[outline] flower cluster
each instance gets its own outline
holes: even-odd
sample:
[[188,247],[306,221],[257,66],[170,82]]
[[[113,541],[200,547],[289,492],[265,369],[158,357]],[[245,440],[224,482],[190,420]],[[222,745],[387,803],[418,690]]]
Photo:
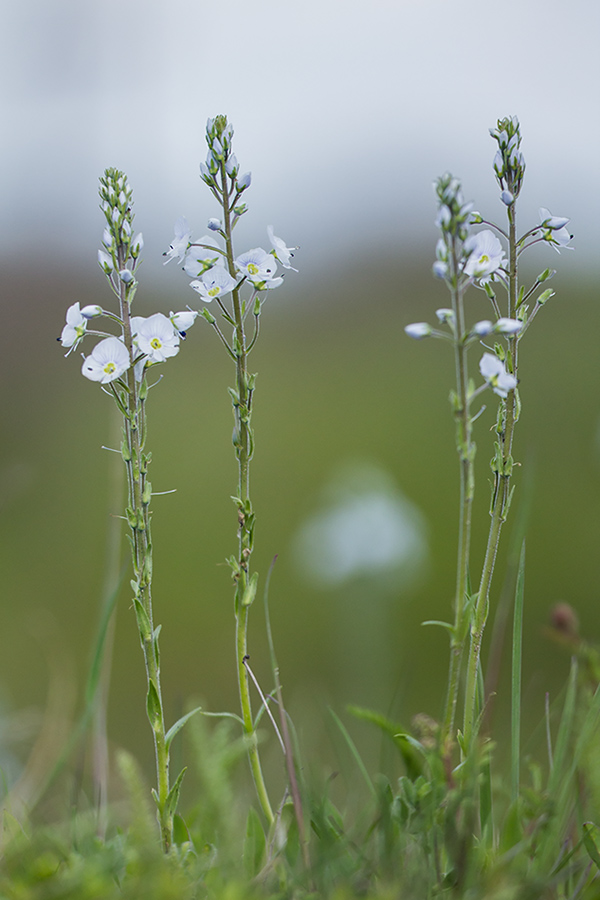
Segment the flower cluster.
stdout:
[[[493,335],[504,335],[513,350],[541,308],[554,293],[550,290],[540,290],[540,286],[555,274],[554,270],[545,269],[528,290],[518,285],[517,261],[523,251],[536,243],[544,241],[558,251],[569,246],[572,236],[567,229],[569,218],[552,215],[546,208],[539,209],[540,223],[520,237],[516,237],[515,202],[521,190],[525,169],[519,121],[515,116],[498,120],[497,128],[489,130],[498,145],[493,162],[493,169],[501,190],[501,199],[506,207],[509,223],[507,231],[482,218],[463,197],[460,182],[449,174],[442,176],[434,185],[438,201],[436,224],[442,232],[436,246],[436,259],[433,265],[433,274],[446,281],[453,299],[452,309],[437,310],[438,321],[447,330],[439,330],[424,322],[411,323],[404,331],[415,340],[430,337],[444,338],[465,348],[472,342]],[[514,354],[504,355],[501,346],[495,345],[495,354],[485,353],[480,364],[480,371],[488,385],[503,399],[517,386],[516,376],[505,367],[514,365]],[[468,328],[464,322],[463,294],[470,284],[483,288],[492,304],[494,320],[483,319]],[[507,294],[507,316],[501,313],[494,291],[495,283],[504,288]],[[487,225],[491,227],[475,232],[470,231],[473,225]],[[528,302],[533,296],[536,302],[531,310]],[[497,235],[506,243],[508,259],[503,245]]]
[[470,226],[474,218],[472,212],[473,204],[464,202],[460,182],[448,173],[438,179],[434,185],[439,205],[436,224],[441,230],[442,234],[436,246],[436,260],[433,266],[434,275],[448,281],[450,286],[458,284],[458,280],[475,282],[484,285],[501,273],[505,258],[502,246],[491,230],[485,230],[471,235]]
[[501,198],[506,206],[511,206],[519,195],[522,185],[525,169],[525,163],[523,155],[520,149],[521,142],[520,125],[517,117],[513,116],[498,120],[496,129],[490,129],[490,134],[498,142],[498,149],[494,158],[493,166],[495,174],[501,189]]
[[249,250],[236,257],[227,252],[228,237],[239,219],[248,210],[241,197],[251,184],[251,173],[239,174],[239,163],[232,149],[233,128],[223,115],[208,120],[206,130],[208,149],[206,162],[200,164],[201,177],[223,209],[223,218],[209,218],[207,228],[222,239],[224,246],[220,245],[214,237],[205,235],[194,241],[186,219],[182,217],[175,224],[175,237],[166,254],[165,265],[173,259],[178,259],[187,275],[192,279],[190,287],[197,292],[204,302],[219,300],[245,283],[251,286],[254,295],[280,286],[283,282],[283,275],[277,275],[278,263],[285,269],[297,271],[290,263],[295,248],[287,247],[284,241],[275,235],[271,225],[266,229],[272,249],[267,251],[260,247]]
[[[136,381],[141,382],[146,367],[164,361],[178,352],[180,341],[195,320],[197,313],[192,311],[173,313],[168,317],[159,312],[149,317],[131,317],[130,310],[137,286],[136,273],[143,244],[142,233],[133,236],[132,192],[125,175],[116,169],[107,169],[100,181],[101,208],[106,220],[102,241],[103,249],[98,251],[98,261],[119,301],[119,314],[112,313],[97,305],[89,305],[81,309],[78,301],[67,309],[66,322],[59,340],[68,351],[67,355],[77,348],[86,335],[94,335],[102,338],[83,361],[82,372],[88,379],[106,384],[116,381],[133,365]],[[119,335],[88,328],[89,321],[103,316],[119,327]]]

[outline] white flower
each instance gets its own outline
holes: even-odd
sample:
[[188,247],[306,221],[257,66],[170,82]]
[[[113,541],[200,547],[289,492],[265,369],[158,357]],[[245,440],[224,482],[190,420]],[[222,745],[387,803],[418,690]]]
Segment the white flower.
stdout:
[[170,321],[177,332],[181,335],[191,328],[198,314],[196,311],[187,310],[182,312],[174,313],[171,310],[169,317]]
[[504,365],[496,355],[489,353],[485,353],[480,362],[480,370],[481,374],[496,394],[505,399],[509,391],[514,389],[517,384],[517,380],[514,375],[507,373]]
[[277,264],[272,254],[267,253],[263,248],[255,248],[242,254],[236,258],[235,263],[237,269],[241,275],[246,277],[253,284],[264,282],[273,278],[277,268]]
[[191,233],[187,221],[184,217],[180,217],[176,222],[174,227],[175,233],[175,238],[171,244],[169,250],[164,253],[167,258],[164,263],[165,265],[177,256],[181,263],[184,259],[190,243]]
[[139,351],[145,355],[151,363],[160,363],[177,354],[179,350],[180,335],[169,318],[161,313],[157,313],[147,318],[137,317],[132,318],[132,330],[134,330],[134,341]]
[[485,336],[490,334],[494,330],[494,326],[492,322],[488,320],[483,320],[476,323],[475,324],[472,329],[473,334],[480,336]]
[[539,213],[542,220],[541,227],[545,230],[544,239],[560,253],[559,247],[567,249],[575,249],[568,246],[573,236],[569,232],[566,227],[570,219],[563,217],[555,217],[551,216],[550,211],[544,208],[540,208]]
[[483,283],[490,280],[491,276],[501,267],[504,261],[504,253],[501,243],[490,230],[484,230],[467,238],[464,245],[465,251],[469,255],[464,267],[465,274]]
[[430,335],[432,330],[430,324],[423,322],[406,325],[404,330],[407,335],[415,339],[421,339]]
[[122,340],[116,337],[109,337],[99,342],[88,357],[83,360],[82,374],[90,380],[106,384],[120,377],[130,366],[129,354]]
[[569,218],[552,216],[549,210],[545,208],[540,208],[539,213],[542,227],[546,229],[555,230],[559,230],[565,227],[570,220]]
[[205,302],[210,302],[213,298],[223,296],[231,291],[236,285],[236,280],[230,276],[224,267],[216,266],[201,276],[200,280],[192,281],[189,286],[196,290]]
[[204,236],[196,243],[209,246],[199,246],[195,245],[190,247],[185,257],[183,269],[191,278],[197,278],[207,271],[215,265],[223,265],[224,261],[217,244],[210,236]]
[[432,267],[433,273],[436,277],[443,279],[446,277],[448,269],[448,264],[440,260],[436,260],[436,262],[434,262]]
[[447,323],[454,324],[455,318],[455,314],[453,310],[448,308],[441,308],[436,310],[436,314],[438,321],[442,324]]
[[505,334],[513,335],[522,330],[523,323],[517,319],[502,317],[497,320],[495,328],[496,331]]
[[66,324],[62,331],[60,339],[63,347],[74,349],[84,336],[87,326],[87,318],[80,309],[80,304],[77,302],[68,308],[66,315]]
[[273,226],[269,225],[267,228],[267,232],[276,258],[286,269],[290,269],[297,272],[298,270],[291,266],[289,263],[290,258],[293,258],[293,252],[291,251],[298,249],[297,247],[288,248],[282,239],[274,235]]

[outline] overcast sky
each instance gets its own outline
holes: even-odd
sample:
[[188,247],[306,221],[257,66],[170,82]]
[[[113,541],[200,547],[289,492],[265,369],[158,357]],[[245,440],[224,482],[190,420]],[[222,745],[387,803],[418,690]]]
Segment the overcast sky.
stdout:
[[463,180],[465,195],[490,218],[503,215],[491,169],[494,146],[487,130],[499,117],[516,113],[521,120],[527,173],[520,209],[522,225],[534,225],[540,205],[570,218],[577,250],[567,262],[593,264],[600,236],[598,221],[599,75],[600,4],[591,0],[360,0],[181,0],[177,4],[163,0],[22,0],[4,3],[0,61],[3,122],[0,150],[2,189],[0,220],[2,253],[21,260],[35,251],[71,259],[84,253],[94,262],[102,226],[96,195],[98,175],[110,164],[126,170],[135,192],[137,227],[144,231],[146,264],[159,266],[176,218],[185,213],[198,235],[216,210],[198,178],[198,162],[205,157],[204,130],[206,117],[225,112],[236,130],[236,152],[243,169],[253,173],[247,231],[250,242],[260,241],[266,225],[319,260],[361,243],[370,251],[376,242],[412,252],[425,239],[435,243],[432,180],[448,169]]

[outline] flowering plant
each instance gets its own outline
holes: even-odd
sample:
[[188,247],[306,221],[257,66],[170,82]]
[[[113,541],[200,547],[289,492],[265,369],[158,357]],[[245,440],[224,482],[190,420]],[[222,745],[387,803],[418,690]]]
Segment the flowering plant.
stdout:
[[[168,851],[173,841],[173,821],[184,771],[170,785],[169,754],[171,741],[184,722],[180,720],[167,732],[161,691],[158,641],[160,626],[154,626],[152,602],[152,544],[150,531],[152,487],[147,475],[152,454],[145,451],[146,429],[146,403],[149,387],[145,376],[149,368],[178,354],[182,334],[193,324],[196,313],[187,311],[165,315],[159,312],[149,317],[131,316],[131,309],[137,288],[137,272],[144,241],[141,232],[133,237],[132,193],[125,174],[115,169],[107,169],[100,181],[101,206],[106,222],[98,261],[118,302],[118,312],[110,312],[96,305],[82,308],[76,302],[67,311],[66,324],[59,339],[69,355],[87,336],[94,335],[102,338],[83,361],[82,372],[85,377],[102,385],[104,390],[112,396],[122,417],[123,433],[121,453],[127,471],[128,495],[126,519],[129,526],[133,568],[133,601],[147,676],[147,712],[153,734],[158,785],[153,794],[157,808],[163,846]],[[89,321],[104,318],[119,331],[117,335],[87,328]]]
[[[540,287],[556,273],[547,267],[528,288],[519,284],[518,264],[523,251],[543,240],[558,250],[572,240],[566,229],[569,219],[551,216],[547,209],[540,209],[540,223],[518,238],[516,227],[516,206],[526,172],[517,117],[501,119],[490,132],[497,145],[493,167],[508,220],[506,229],[487,221],[464,200],[459,180],[446,173],[434,184],[439,206],[435,224],[441,229],[432,271],[445,282],[450,292],[452,307],[436,311],[442,330],[423,322],[407,325],[405,331],[412,338],[436,337],[449,341],[454,347],[456,387],[451,396],[456,426],[456,440],[460,463],[460,505],[458,558],[453,625],[447,624],[450,636],[450,665],[442,742],[449,742],[454,736],[455,719],[467,634],[469,639],[461,741],[467,751],[478,729],[477,686],[481,645],[489,607],[490,588],[502,526],[507,516],[513,490],[511,483],[514,464],[512,453],[514,432],[521,408],[518,390],[518,359],[520,343],[538,313],[554,292]],[[469,586],[472,501],[474,494],[475,443],[472,436],[473,424],[479,413],[472,414],[472,402],[489,386],[500,399],[497,414],[495,452],[491,464],[494,475],[490,513],[491,519],[488,542],[478,590],[472,593]],[[484,290],[490,302],[493,318],[467,325],[464,294],[471,285]],[[478,366],[485,383],[475,388],[468,371],[468,348],[479,341],[486,348]],[[506,293],[504,313],[495,293],[498,287]],[[484,342],[489,336],[500,338],[491,347]],[[472,227],[484,224],[489,228],[473,232]]]
[[[205,304],[215,301],[222,321],[233,330],[230,340],[215,317],[205,305],[199,313],[213,328],[235,366],[235,387],[229,388],[234,418],[233,443],[238,465],[237,492],[233,499],[237,509],[237,552],[228,559],[234,585],[234,602],[237,672],[243,728],[247,739],[249,761],[260,804],[267,822],[272,825],[274,818],[261,767],[249,691],[249,677],[258,685],[249,666],[247,635],[249,610],[257,593],[258,573],[250,568],[254,542],[255,514],[250,495],[250,464],[254,451],[254,436],[251,423],[256,376],[248,370],[248,358],[257,341],[262,307],[269,292],[283,285],[283,275],[277,274],[279,265],[288,270],[298,271],[289,264],[295,248],[287,247],[283,240],[275,235],[271,225],[266,229],[272,249],[254,248],[237,255],[234,250],[233,233],[236,224],[248,210],[243,198],[251,183],[250,173],[239,176],[239,164],[232,148],[233,128],[223,115],[208,120],[206,128],[208,151],[206,162],[200,165],[201,177],[220,207],[220,217],[209,217],[207,227],[214,235],[194,240],[186,219],[182,217],[175,224],[175,237],[166,254],[165,265],[176,257],[191,280],[190,286]],[[286,759],[301,833],[301,816],[294,787],[295,778],[289,747],[285,745]],[[252,338],[246,334],[246,322],[251,311],[254,322]],[[282,718],[282,734],[286,733],[286,721]]]

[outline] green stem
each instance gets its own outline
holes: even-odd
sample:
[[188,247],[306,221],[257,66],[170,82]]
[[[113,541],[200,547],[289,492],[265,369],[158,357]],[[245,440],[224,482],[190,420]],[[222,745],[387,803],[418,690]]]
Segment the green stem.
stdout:
[[[497,428],[498,436],[498,450],[494,463],[494,481],[490,511],[491,519],[486,550],[481,577],[471,624],[471,635],[465,691],[464,730],[465,743],[468,748],[473,738],[476,716],[477,676],[480,660],[482,640],[488,613],[491,583],[503,524],[506,519],[511,498],[512,452],[515,425],[518,417],[516,390],[511,390],[501,405]],[[517,312],[518,280],[515,204],[508,207],[509,229],[509,259],[508,316],[515,319]],[[512,373],[517,377],[517,364],[518,339],[516,335],[509,340],[509,356],[507,368],[512,367]]]
[[[144,454],[145,434],[145,382],[137,383],[133,367],[127,371],[127,410],[124,419],[125,444],[124,453],[129,491],[129,504],[127,515],[131,530],[132,560],[136,585],[134,605],[147,676],[147,713],[153,733],[158,790],[154,794],[157,805],[162,845],[166,853],[172,847],[173,815],[168,802],[169,792],[169,753],[167,743],[160,680],[160,670],[158,648],[158,635],[154,630],[151,590],[152,570],[152,550],[149,507],[151,495],[151,486],[147,478],[148,457]],[[136,352],[133,345],[130,316],[130,302],[127,285],[122,284],[120,291],[120,311],[123,324],[123,337],[132,361]],[[119,262],[124,268],[125,262],[123,248],[118,248]]]
[[472,425],[468,387],[467,352],[463,297],[463,290],[460,284],[455,243],[453,242],[451,258],[453,269],[453,288],[451,293],[455,327],[454,344],[457,393],[454,412],[457,429],[457,446],[460,462],[460,485],[459,530],[456,588],[454,602],[454,622],[451,639],[448,684],[442,735],[443,745],[452,736],[456,712],[461,664],[464,652],[465,636],[465,619],[467,608],[467,594],[470,548],[472,503],[474,494],[474,466],[475,446],[472,440]]
[[[241,710],[247,745],[248,757],[259,802],[269,826],[275,822],[262,771],[251,707],[248,676],[244,662],[247,657],[247,638],[249,607],[252,601],[251,590],[257,578],[251,579],[250,560],[253,547],[254,517],[250,496],[250,463],[253,453],[253,437],[251,426],[253,379],[249,374],[247,366],[248,351],[239,286],[232,291],[234,330],[233,347],[236,363],[236,391],[237,397],[234,401],[234,416],[235,420],[234,443],[238,465],[238,556],[235,574],[236,661]],[[224,160],[221,164],[221,203],[223,211],[223,228],[226,238],[226,253],[228,269],[231,276],[236,277],[232,236],[231,208]]]

